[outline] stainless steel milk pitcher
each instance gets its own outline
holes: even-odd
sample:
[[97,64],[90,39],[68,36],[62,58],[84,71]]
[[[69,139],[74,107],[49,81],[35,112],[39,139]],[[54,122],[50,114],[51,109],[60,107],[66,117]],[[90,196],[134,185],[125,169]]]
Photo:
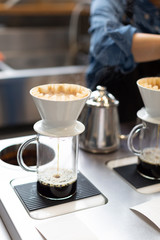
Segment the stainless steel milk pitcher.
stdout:
[[96,91],[93,91],[90,97],[87,101],[85,106],[80,116],[80,121],[85,125],[85,129],[84,133],[80,135],[80,148],[90,152],[99,153],[107,153],[118,149],[120,142],[120,131],[118,111],[117,107],[119,103],[114,97],[113,95],[107,92],[105,87],[97,86]]

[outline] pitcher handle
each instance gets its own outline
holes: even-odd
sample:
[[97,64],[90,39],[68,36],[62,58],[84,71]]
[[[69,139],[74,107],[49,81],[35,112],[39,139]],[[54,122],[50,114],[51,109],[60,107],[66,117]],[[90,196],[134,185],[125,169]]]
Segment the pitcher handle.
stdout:
[[23,156],[23,152],[28,145],[32,142],[37,140],[37,136],[34,137],[28,140],[21,144],[21,145],[18,150],[17,155],[17,159],[18,163],[21,167],[23,169],[26,171],[32,172],[36,172],[37,171],[37,167],[29,167],[24,163]]
[[133,140],[135,136],[141,129],[145,129],[147,127],[142,123],[137,125],[131,130],[131,131],[128,137],[127,145],[128,145],[129,150],[135,154],[135,155],[139,155],[141,154],[141,150],[135,148],[133,142]]

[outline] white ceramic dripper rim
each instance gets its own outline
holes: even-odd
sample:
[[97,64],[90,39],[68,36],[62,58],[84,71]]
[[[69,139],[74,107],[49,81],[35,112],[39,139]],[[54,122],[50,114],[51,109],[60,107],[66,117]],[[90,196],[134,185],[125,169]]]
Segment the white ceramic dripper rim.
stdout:
[[43,120],[39,120],[41,121],[36,122],[33,127],[36,132],[43,135],[53,137],[66,137],[75,136],[81,134],[85,129],[85,125],[78,121],[75,121],[75,123],[67,127],[52,128],[47,125]]
[[137,117],[144,121],[155,124],[158,124],[159,126],[160,122],[160,117],[154,117],[150,116],[144,107],[140,109],[137,113]]

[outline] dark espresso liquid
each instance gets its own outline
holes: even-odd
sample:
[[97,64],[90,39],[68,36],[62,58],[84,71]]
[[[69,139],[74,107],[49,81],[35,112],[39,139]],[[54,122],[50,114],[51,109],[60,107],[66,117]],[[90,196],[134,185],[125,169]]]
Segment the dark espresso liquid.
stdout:
[[160,165],[156,165],[147,163],[142,161],[140,161],[137,167],[138,172],[144,176],[151,179],[160,179]]
[[49,169],[39,174],[39,178],[37,182],[37,190],[40,195],[47,198],[52,199],[63,199],[71,197],[76,191],[77,182],[77,178],[75,176],[72,171],[63,169],[59,169],[59,174],[57,175],[56,169],[52,169],[54,171],[52,171]]
[[46,185],[38,181],[37,184],[37,189],[40,195],[41,195],[47,198],[52,199],[60,199],[67,198],[73,195],[76,191],[76,189],[77,181],[76,181],[72,183],[60,186],[56,186],[48,184]]
[[143,155],[138,157],[138,162],[137,169],[140,174],[148,178],[153,179],[160,179],[160,149],[158,148],[146,148],[144,151]]

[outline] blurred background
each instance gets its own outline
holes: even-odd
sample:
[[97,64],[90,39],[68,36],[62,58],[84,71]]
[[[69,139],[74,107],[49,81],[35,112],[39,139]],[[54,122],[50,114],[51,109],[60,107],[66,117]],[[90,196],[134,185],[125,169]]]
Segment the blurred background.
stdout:
[[88,29],[89,23],[88,24],[89,10],[89,0],[15,0],[0,0],[0,50],[5,56],[5,62],[14,68],[20,69],[24,68],[47,67],[70,65],[86,64],[88,60],[87,56],[89,43]]
[[85,86],[85,72],[88,62],[89,34],[88,35],[90,2],[89,0],[0,0],[0,53],[2,53],[0,64],[0,137],[13,131],[14,134],[20,131],[22,134],[25,130],[32,129],[33,125],[40,117],[29,94],[29,90],[33,87],[37,85],[53,82],[62,82],[77,83]]

